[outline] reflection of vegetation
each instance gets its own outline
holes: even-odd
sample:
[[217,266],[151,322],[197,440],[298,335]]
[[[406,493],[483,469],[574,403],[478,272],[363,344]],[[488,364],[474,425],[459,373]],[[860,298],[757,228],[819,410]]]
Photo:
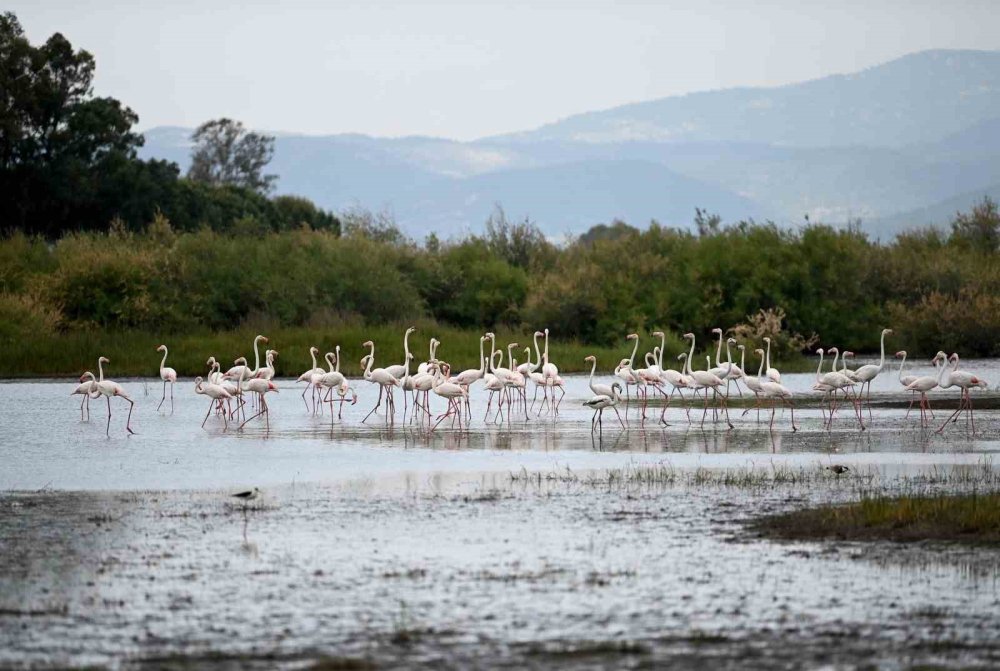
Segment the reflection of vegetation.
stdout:
[[939,494],[892,497],[881,494],[863,496],[859,502],[847,505],[832,505],[763,518],[755,522],[755,528],[767,534],[795,540],[827,538],[854,540],[888,540],[904,542],[936,540],[1000,544],[1000,493],[981,494],[974,493],[958,495]]

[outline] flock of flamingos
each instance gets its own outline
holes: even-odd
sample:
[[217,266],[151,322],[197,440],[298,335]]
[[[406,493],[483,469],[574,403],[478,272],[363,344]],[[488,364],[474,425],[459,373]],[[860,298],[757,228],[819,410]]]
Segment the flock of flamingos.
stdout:
[[[428,359],[414,367],[408,340],[414,327],[404,332],[404,363],[375,368],[375,343],[369,340],[362,345],[370,350],[361,360],[363,380],[379,386],[379,400],[363,420],[364,424],[385,402],[385,422],[393,422],[396,414],[394,392],[399,387],[404,400],[403,419],[425,425],[431,432],[447,418],[460,429],[471,422],[470,391],[480,379],[489,395],[485,419],[500,422],[517,414],[527,420],[541,393],[543,397],[537,412],[557,413],[566,390],[557,366],[549,360],[549,329],[533,333],[535,361],[531,361],[532,348],[525,348],[526,362],[518,365],[514,355],[517,343],[507,344],[507,367],[492,332],[479,338],[480,366],[454,374],[450,365],[435,356],[441,341],[431,338]],[[640,338],[634,332],[626,337],[633,343],[631,357],[619,360],[611,385],[595,381],[596,356],[585,357],[591,365],[589,385],[594,395],[583,404],[594,410],[591,431],[603,430],[603,410],[612,408],[624,430],[633,389],[640,421],[644,423],[650,395],[660,394],[663,403],[659,422],[667,426],[666,412],[675,395],[680,397],[689,423],[691,406],[685,402],[684,390],[688,390],[702,407],[701,427],[711,411],[712,422],[724,421],[731,430],[728,403],[731,384],[742,397],[741,382],[755,398],[755,405],[745,409],[743,415],[756,408],[758,421],[765,402],[771,406],[770,429],[774,426],[775,412],[779,405],[791,409],[791,429],[796,432],[793,393],[781,383],[781,373],[770,364],[771,339],[763,338],[764,347],[753,350],[760,361],[756,376],[745,371],[746,347],[716,328],[711,332],[718,338],[714,367],[708,354],[704,371],[692,367],[696,335],[685,333],[691,349],[678,355],[680,370],[664,367],[665,333],[654,332],[661,342],[644,356],[645,367],[635,367]],[[214,357],[207,359],[208,376],[195,378],[195,392],[211,399],[202,426],[214,410],[228,430],[229,421],[238,421],[240,430],[248,422],[261,416],[269,430],[268,393],[276,392],[274,360],[278,351],[265,350],[265,366],[260,365],[259,345],[269,340],[261,334],[253,339],[254,367],[242,356],[224,373]],[[840,405],[849,405],[859,428],[865,430],[864,405],[871,421],[870,385],[886,369],[885,340],[891,329],[882,330],[880,362],[849,370],[847,360],[854,353],[833,348],[816,350],[820,360],[812,390],[822,395],[824,426],[829,430]],[[958,369],[959,357],[938,352],[932,361],[937,374],[928,376],[904,375],[906,351],[900,351],[899,383],[912,394],[908,414],[919,394],[920,426],[928,426],[931,411],[926,394],[934,388],[958,388],[961,395],[959,406],[937,431],[941,431],[964,411],[974,433],[975,427],[970,389],[989,387],[983,378]],[[339,403],[338,418],[345,402],[357,403],[358,395],[341,369],[340,346],[323,356],[328,368],[317,367],[318,348],[310,348],[313,366],[297,379],[307,385],[302,394],[303,403],[314,413],[322,413],[324,404],[333,418],[333,403]],[[72,394],[81,394],[81,419],[89,415],[89,400],[105,397],[108,404],[107,431],[110,435],[111,397],[120,397],[130,405],[125,429],[132,435],[130,423],[134,402],[119,383],[104,378],[104,364],[110,361],[101,355],[98,360],[99,377],[87,371]],[[171,412],[176,371],[166,365],[168,348],[161,344],[156,350],[163,353],[158,372],[164,387],[158,411],[166,401],[169,383]],[[447,409],[435,418],[431,410],[431,393],[447,402]],[[834,354],[829,372],[823,370],[825,354]],[[535,393],[529,407],[526,390],[530,380]],[[733,362],[732,346],[738,347],[740,363]],[[625,401],[626,420],[617,409]]]

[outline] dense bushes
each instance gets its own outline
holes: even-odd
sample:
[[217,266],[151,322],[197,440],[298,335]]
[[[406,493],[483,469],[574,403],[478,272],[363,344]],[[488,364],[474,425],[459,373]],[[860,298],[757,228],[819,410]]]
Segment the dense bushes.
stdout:
[[[857,350],[876,349],[881,327],[896,328],[892,348],[908,346],[914,355],[931,354],[941,348],[971,355],[1000,355],[1000,254],[984,244],[971,244],[969,239],[989,240],[991,210],[981,208],[949,234],[933,231],[910,232],[890,244],[876,244],[856,229],[840,230],[813,224],[797,232],[749,222],[696,234],[654,225],[644,232],[617,224],[614,235],[592,235],[557,249],[527,223],[511,224],[499,212],[483,235],[445,243],[432,238],[423,247],[408,240],[381,218],[353,213],[345,237],[307,225],[276,233],[266,228],[219,232],[206,228],[179,232],[160,214],[139,234],[117,223],[109,233],[73,233],[52,244],[19,233],[0,241],[0,319],[38,331],[131,328],[175,333],[200,329],[229,329],[246,323],[317,327],[346,323],[386,324],[424,317],[460,327],[484,329],[550,327],[561,337],[612,345],[630,331],[694,331],[704,343],[711,328],[719,325],[752,340],[781,326],[778,352],[833,344]],[[24,328],[7,323],[1,334],[15,338]],[[287,211],[305,206],[290,200]]]

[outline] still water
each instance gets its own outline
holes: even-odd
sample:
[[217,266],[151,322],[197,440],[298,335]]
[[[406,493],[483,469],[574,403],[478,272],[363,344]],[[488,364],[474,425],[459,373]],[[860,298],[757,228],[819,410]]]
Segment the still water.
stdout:
[[[799,393],[793,434],[788,410],[775,417],[775,430],[734,408],[732,432],[721,423],[689,424],[682,408],[671,406],[663,428],[653,407],[643,427],[633,407],[627,432],[607,410],[602,433],[591,434],[586,378],[570,377],[559,414],[484,424],[485,392],[473,391],[471,430],[425,430],[402,419],[402,402],[391,425],[380,415],[361,425],[378,391],[359,381],[360,402],[344,408],[343,420],[309,413],[293,380],[279,380],[280,393],[270,395],[270,431],[257,421],[235,432],[214,415],[200,428],[208,403],[187,380],[176,385],[174,412],[155,412],[161,391],[159,380],[121,381],[136,402],[131,438],[124,431],[127,403],[114,403],[110,438],[105,437],[106,403],[93,401],[90,421],[81,423],[72,381],[12,382],[3,385],[4,439],[0,451],[0,637],[0,665],[131,666],[220,662],[244,666],[300,668],[323,658],[381,666],[638,667],[664,662],[679,667],[824,667],[872,662],[893,669],[920,663],[987,666],[1000,664],[998,554],[990,548],[770,542],[749,536],[742,524],[753,516],[819,503],[856,500],[861,483],[820,474],[822,465],[845,464],[884,480],[970,467],[990,467],[1000,444],[1000,412],[988,409],[994,392],[979,393],[975,437],[961,421],[935,434],[946,413],[939,409],[931,430],[920,429],[893,375],[883,375],[873,387],[874,422],[863,434],[845,411],[826,432],[819,408],[805,400],[812,375],[787,375],[784,383]],[[807,482],[761,487],[679,484],[610,487],[587,484],[586,476],[625,466],[665,463],[680,471],[787,467],[815,475]],[[263,489],[264,500],[244,509],[229,494],[252,485]],[[969,369],[1000,381],[996,362],[976,362]],[[957,398],[954,392],[937,392],[931,404]]]

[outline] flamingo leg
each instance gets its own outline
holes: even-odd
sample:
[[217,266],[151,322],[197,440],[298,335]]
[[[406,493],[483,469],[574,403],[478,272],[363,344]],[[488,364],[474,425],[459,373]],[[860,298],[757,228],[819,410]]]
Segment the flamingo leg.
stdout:
[[166,398],[166,389],[167,381],[165,378],[163,381],[163,392],[160,403],[158,404],[157,408],[157,412],[159,411]]
[[110,426],[111,414],[110,397],[106,397],[108,408],[108,418],[107,422],[106,433],[107,437],[110,437]]

